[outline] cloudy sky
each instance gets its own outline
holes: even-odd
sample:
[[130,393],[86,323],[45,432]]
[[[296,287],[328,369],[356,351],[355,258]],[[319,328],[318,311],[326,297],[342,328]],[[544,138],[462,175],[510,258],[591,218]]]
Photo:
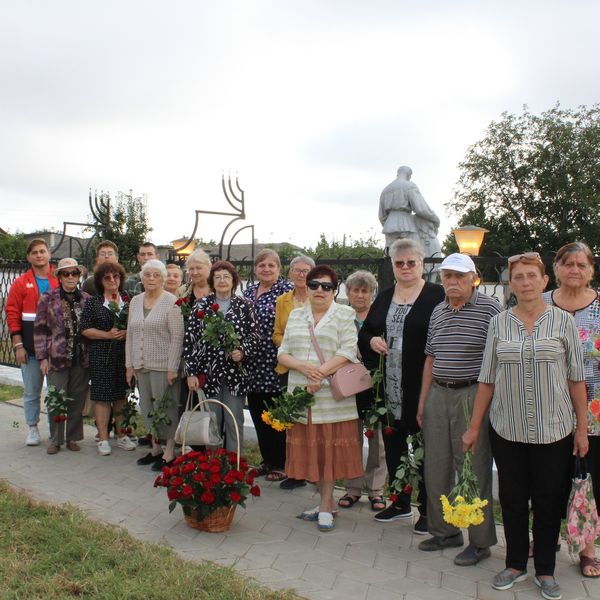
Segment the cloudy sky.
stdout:
[[[443,233],[453,224],[444,211],[458,177],[457,166],[468,146],[482,137],[487,125],[504,111],[519,112],[524,104],[538,113],[560,102],[564,108],[593,103],[600,99],[600,78],[598,74],[600,3],[589,0],[420,1],[290,0],[102,0],[0,0],[0,228],[26,232],[45,227],[62,228],[62,221],[86,221],[88,189],[147,193],[153,241],[163,243],[192,233],[195,209],[228,210],[220,188],[221,173],[237,173],[247,201],[247,224],[253,223],[260,242],[288,241],[313,246],[321,232],[336,238],[381,235],[377,215],[379,194],[402,164],[410,165],[424,197],[441,216]],[[202,219],[199,236],[218,239],[225,221],[215,217]]]

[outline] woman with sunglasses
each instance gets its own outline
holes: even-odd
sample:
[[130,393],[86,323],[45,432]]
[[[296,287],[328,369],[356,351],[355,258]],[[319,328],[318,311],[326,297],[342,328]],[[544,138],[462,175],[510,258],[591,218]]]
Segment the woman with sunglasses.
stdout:
[[[199,376],[205,376],[203,388],[208,398],[217,399],[230,409],[235,418],[239,434],[239,440],[230,415],[219,405],[211,404],[208,408],[216,413],[219,430],[225,433],[225,449],[236,452],[243,446],[244,404],[247,391],[249,378],[246,366],[248,360],[256,351],[260,343],[260,337],[252,306],[248,301],[236,295],[235,292],[240,283],[240,278],[233,264],[228,261],[221,260],[214,263],[210,271],[207,281],[213,292],[197,302],[186,326],[183,346],[184,372],[187,376],[187,383],[190,390],[195,391],[200,388]],[[233,328],[239,339],[239,346],[225,353],[221,346],[217,347],[204,340],[203,335],[206,329],[206,315],[216,310]]]
[[[600,507],[600,411],[595,408],[600,403],[600,362],[595,343],[600,337],[600,297],[597,290],[590,286],[594,273],[594,257],[589,247],[581,242],[572,242],[559,249],[554,259],[553,268],[558,288],[543,295],[545,301],[572,314],[578,329],[583,348],[588,410],[588,439],[590,447],[586,460],[588,470],[591,475],[596,506]],[[596,557],[595,543],[591,542],[580,553],[580,569],[583,577],[596,578],[600,577],[600,561]]]
[[[346,363],[357,362],[357,333],[354,321],[354,309],[333,302],[338,283],[336,272],[327,265],[318,265],[309,271],[307,278],[309,305],[292,311],[289,317],[278,355],[279,363],[289,369],[288,392],[297,386],[304,387],[315,396],[315,402],[307,411],[307,415],[287,432],[285,469],[289,477],[317,482],[320,498],[320,505],[302,513],[300,518],[317,522],[320,531],[331,531],[334,527],[335,504],[333,494],[335,480],[358,477],[363,473],[360,444],[356,435],[358,415],[354,396],[335,401],[327,378]],[[311,329],[326,361],[321,364],[311,337]]]
[[112,410],[118,434],[117,447],[127,451],[135,450],[136,444],[126,435],[121,432],[120,423],[121,419],[120,414],[126,402],[127,384],[125,376],[125,342],[127,331],[114,327],[114,316],[109,307],[117,305],[121,311],[129,300],[123,290],[126,276],[125,269],[118,263],[106,262],[98,265],[94,272],[94,283],[98,294],[91,297],[84,307],[80,326],[82,335],[88,339],[91,388],[91,399],[94,403],[94,415],[98,432],[97,452],[102,456],[110,455],[112,450],[108,438],[108,425]]
[[561,599],[560,588],[554,577],[556,544],[564,505],[564,490],[570,478],[572,454],[582,456],[588,452],[586,395],[582,347],[574,319],[568,312],[547,304],[542,295],[548,280],[543,262],[538,253],[527,253],[509,257],[509,284],[519,304],[491,318],[470,427],[463,436],[464,449],[475,451],[483,419],[489,408],[490,440],[493,455],[498,471],[499,491],[506,541],[506,568],[494,577],[492,585],[495,589],[504,590],[527,578],[530,504],[533,512],[533,526],[535,581],[545,599]]
[[[444,299],[444,290],[441,285],[425,282],[423,278],[423,248],[418,241],[406,238],[392,242],[389,253],[396,282],[394,286],[380,292],[373,303],[359,335],[359,348],[365,365],[370,369],[378,368],[381,354],[385,355],[386,405],[393,418],[391,434],[384,436],[384,441],[389,482],[393,483],[401,457],[407,450],[406,437],[419,431],[416,417],[425,357],[425,347],[430,318],[434,308]],[[394,503],[374,516],[375,520],[383,522],[412,518],[411,495],[401,492]],[[414,532],[423,536],[428,532],[426,511],[427,501],[424,478],[419,485],[418,498],[420,516],[414,527]]]
[[69,400],[67,407],[66,422],[53,420],[56,415],[48,413],[50,441],[46,454],[55,455],[65,442],[68,450],[79,451],[81,447],[76,443],[83,438],[83,421],[82,412],[88,389],[88,353],[81,336],[80,325],[81,313],[90,296],[78,288],[83,270],[74,258],[62,258],[54,272],[58,279],[59,287],[41,295],[38,304],[33,330],[36,359],[39,361],[41,374],[47,376],[48,385],[52,385],[58,390],[64,390]]

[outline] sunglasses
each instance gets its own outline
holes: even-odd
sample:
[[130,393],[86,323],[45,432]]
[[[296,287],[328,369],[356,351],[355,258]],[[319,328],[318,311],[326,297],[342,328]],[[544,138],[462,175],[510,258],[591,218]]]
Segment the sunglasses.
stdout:
[[316,280],[312,280],[307,282],[307,287],[311,290],[315,291],[319,289],[319,286],[325,292],[330,292],[335,288],[334,284],[330,282],[321,282]]
[[103,276],[103,280],[115,280],[120,279],[120,275],[116,273],[109,273]]
[[67,271],[61,270],[60,273],[63,277],[79,277],[80,275],[80,271],[76,270],[71,271]]
[[520,254],[514,255],[508,258],[508,263],[511,264],[519,261],[523,259],[528,260],[533,260],[537,261],[541,263],[543,262],[541,258],[539,253],[535,252],[527,252]]
[[397,260],[399,261],[394,261],[394,266],[401,269],[405,267],[405,266],[411,269],[415,268],[417,264],[417,261],[413,260],[404,261],[402,260]]

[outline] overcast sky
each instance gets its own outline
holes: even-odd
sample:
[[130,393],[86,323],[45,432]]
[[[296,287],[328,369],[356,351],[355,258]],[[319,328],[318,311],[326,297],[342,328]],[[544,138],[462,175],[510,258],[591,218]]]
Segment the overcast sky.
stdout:
[[[0,228],[27,232],[46,227],[62,228],[62,221],[86,221],[88,189],[147,193],[153,241],[161,244],[192,233],[195,209],[228,210],[220,188],[221,172],[237,174],[247,199],[247,224],[254,224],[258,241],[314,245],[321,231],[332,237],[381,235],[377,214],[379,193],[395,176],[398,165],[410,165],[422,194],[442,219],[442,234],[454,224],[442,205],[451,199],[465,149],[482,137],[488,124],[504,111],[519,112],[525,103],[533,113],[546,110],[559,101],[565,109],[600,100],[600,78],[598,74],[600,3],[592,0],[469,1],[235,0],[102,0],[0,0]],[[199,236],[218,239],[225,221],[215,217],[202,220]]]

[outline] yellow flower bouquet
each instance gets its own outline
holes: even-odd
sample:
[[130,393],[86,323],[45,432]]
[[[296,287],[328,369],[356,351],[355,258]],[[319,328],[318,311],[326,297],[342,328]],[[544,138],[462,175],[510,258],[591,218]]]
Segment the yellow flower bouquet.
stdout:
[[273,398],[269,410],[264,410],[261,416],[263,421],[277,431],[281,432],[291,428],[297,423],[299,418],[306,416],[306,409],[314,403],[314,396],[304,388],[296,386],[292,392],[285,392],[279,397]]

